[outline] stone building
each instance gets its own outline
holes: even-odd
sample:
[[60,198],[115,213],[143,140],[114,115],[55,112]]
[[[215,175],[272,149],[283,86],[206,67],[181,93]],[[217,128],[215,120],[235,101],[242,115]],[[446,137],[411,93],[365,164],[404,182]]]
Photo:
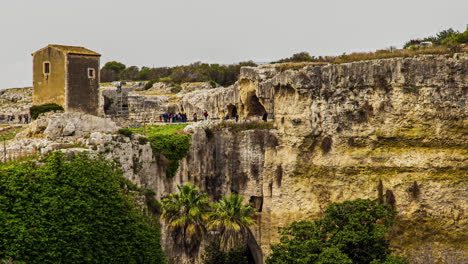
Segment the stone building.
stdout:
[[67,111],[74,112],[81,112],[96,115],[99,113],[99,82],[100,54],[85,48],[81,47],[58,45],[49,45],[31,54],[33,55],[33,105],[39,105],[53,103],[60,105]]

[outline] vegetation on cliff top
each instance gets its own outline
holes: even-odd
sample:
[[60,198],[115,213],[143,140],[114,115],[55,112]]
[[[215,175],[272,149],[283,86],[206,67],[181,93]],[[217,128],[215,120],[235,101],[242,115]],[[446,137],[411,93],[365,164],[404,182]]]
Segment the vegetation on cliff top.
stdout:
[[282,236],[279,243],[272,246],[272,253],[265,263],[269,264],[292,263],[326,263],[333,264],[337,263],[388,264],[402,264],[407,262],[403,259],[390,255],[389,242],[386,236],[396,212],[389,206],[369,200],[358,199],[341,203],[333,203],[327,207],[324,218],[312,222],[308,221],[295,222],[281,231]]
[[37,119],[40,114],[53,111],[64,111],[63,107],[59,105],[52,103],[50,104],[36,105],[31,107],[30,110],[30,115],[32,119]]
[[434,36],[425,37],[420,39],[412,39],[405,43],[404,48],[409,48],[414,47],[424,42],[430,42],[434,45],[454,45],[459,44],[468,43],[468,24],[466,30],[463,32],[456,31],[451,28],[439,32]]
[[101,159],[95,159],[83,153],[68,157],[57,151],[38,163],[32,161],[20,163],[13,162],[1,166],[0,171],[0,259],[13,259],[20,263],[166,263],[160,243],[159,226],[147,216],[134,203],[132,187],[115,166]]
[[[186,124],[173,124],[169,125],[154,125],[146,127],[146,134],[151,144],[152,149],[157,158],[159,163],[165,167],[166,171],[166,177],[170,178],[174,177],[179,167],[179,161],[189,153],[190,145],[191,135],[183,132],[183,130],[186,126]],[[133,128],[132,131],[140,133],[142,132],[141,128]],[[144,141],[139,139],[140,143]]]
[[[113,61],[105,64],[101,71],[101,81],[106,82],[110,82],[118,80],[128,80],[137,81],[150,80],[150,83],[159,82],[166,82],[174,84],[179,84],[187,82],[209,82],[215,87],[217,83],[222,86],[228,86],[234,84],[237,80],[242,66],[257,66],[254,62],[250,61],[229,65],[212,64],[197,62],[189,65],[170,67],[163,67],[155,68],[143,67],[140,69],[136,66],[131,66],[127,68],[124,64]],[[150,89],[151,85],[145,86]]]
[[[378,50],[374,52],[357,52],[349,54],[344,53],[338,56],[313,56],[306,52],[300,52],[292,55],[291,57],[285,58],[272,62],[274,64],[279,63],[278,70],[283,71],[289,69],[297,69],[309,65],[320,65],[320,63],[344,63],[368,60],[382,59],[398,57],[410,57],[418,55],[429,54],[437,55],[438,54],[452,54],[456,52],[468,52],[468,47],[461,45],[468,43],[468,25],[467,28],[464,32],[459,32],[452,29],[444,30],[438,33],[434,36],[427,37],[420,39],[413,39],[405,43],[403,49],[397,49],[394,47],[387,49]],[[424,42],[432,42],[431,46],[425,47],[419,45]]]

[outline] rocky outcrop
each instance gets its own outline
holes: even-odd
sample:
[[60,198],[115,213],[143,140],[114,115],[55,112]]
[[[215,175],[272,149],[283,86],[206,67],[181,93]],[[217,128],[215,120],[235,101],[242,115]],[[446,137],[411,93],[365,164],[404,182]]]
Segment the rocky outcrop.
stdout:
[[239,90],[236,84],[227,88],[223,87],[202,90],[198,90],[182,95],[179,103],[181,111],[185,111],[190,117],[193,113],[197,113],[199,119],[203,118],[202,114],[207,111],[211,119],[224,119],[226,116],[233,117],[233,112],[238,101],[239,95]]
[[0,90],[0,123],[8,122],[7,117],[9,115],[14,115],[15,117],[14,123],[19,122],[18,115],[29,114],[29,109],[32,104],[32,87],[27,87],[25,88],[15,88]]
[[[263,201],[255,237],[264,254],[268,254],[272,243],[278,242],[278,228],[300,219],[314,219],[321,216],[330,203],[359,198],[381,199],[395,207],[399,214],[399,224],[392,233],[392,245],[396,251],[409,256],[412,263],[463,263],[467,250],[464,235],[468,230],[466,211],[468,195],[466,191],[468,135],[467,127],[468,71],[468,54],[457,54],[453,56],[425,56],[413,58],[400,58],[321,66],[307,66],[301,69],[281,69],[271,66],[242,69],[240,79],[233,92],[238,93],[237,102],[232,102],[238,109],[241,117],[254,119],[265,110],[273,118],[276,129],[268,132],[249,131],[238,133],[217,131],[211,141],[195,134],[191,153],[172,183],[193,182],[214,196],[236,191],[250,198]],[[265,144],[264,133],[274,135],[274,144]],[[219,109],[227,106],[222,96],[214,105]],[[263,133],[253,140],[254,133]],[[240,164],[246,156],[248,163]],[[240,188],[232,188],[241,182]],[[164,189],[170,191],[173,187]]]

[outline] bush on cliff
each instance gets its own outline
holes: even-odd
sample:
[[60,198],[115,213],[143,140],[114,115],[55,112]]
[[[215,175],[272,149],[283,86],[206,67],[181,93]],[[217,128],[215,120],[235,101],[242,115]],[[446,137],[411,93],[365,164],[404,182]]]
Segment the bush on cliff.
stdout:
[[184,134],[157,134],[149,137],[154,154],[155,153],[163,154],[169,161],[166,167],[166,177],[170,178],[174,177],[176,173],[179,166],[179,161],[187,155],[190,148],[190,135]]
[[121,172],[113,165],[101,159],[94,159],[84,153],[68,157],[58,151],[38,163],[34,162],[12,163],[0,166],[0,259],[12,259],[30,264],[42,263],[165,263],[160,241],[159,226],[135,206],[131,185],[123,178]]
[[407,262],[399,257],[390,255],[389,244],[386,234],[396,213],[389,205],[380,204],[370,200],[358,199],[341,203],[332,203],[326,210],[324,218],[313,222],[307,221],[295,222],[281,231],[282,236],[279,243],[272,246],[272,253],[267,260],[267,264],[292,263],[331,263],[394,264],[402,264]]
[[[152,146],[153,153],[158,154],[160,164],[165,166],[167,179],[174,177],[179,166],[179,161],[187,155],[190,148],[191,135],[183,133],[183,130],[188,124],[171,124],[169,125],[155,125],[146,127],[146,134]],[[132,131],[136,133],[140,133],[142,132],[141,128],[133,128]],[[161,161],[161,155],[164,156]]]
[[59,105],[55,104],[51,103],[53,104],[47,104],[32,106],[30,109],[30,115],[32,119],[37,119],[40,114],[53,111],[64,111],[63,107]]

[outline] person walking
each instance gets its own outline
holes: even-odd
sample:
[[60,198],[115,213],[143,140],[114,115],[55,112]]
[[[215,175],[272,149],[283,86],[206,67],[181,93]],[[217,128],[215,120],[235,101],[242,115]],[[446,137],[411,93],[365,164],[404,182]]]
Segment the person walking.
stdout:
[[208,116],[209,116],[207,111],[205,111],[203,115],[205,120],[208,120]]
[[195,112],[193,115],[193,121],[196,122],[197,122],[197,115]]

